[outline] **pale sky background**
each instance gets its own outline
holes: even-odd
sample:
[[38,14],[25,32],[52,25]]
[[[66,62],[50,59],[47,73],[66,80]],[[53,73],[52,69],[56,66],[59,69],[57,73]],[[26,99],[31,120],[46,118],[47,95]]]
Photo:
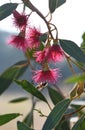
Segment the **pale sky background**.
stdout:
[[[60,7],[53,13],[53,17],[52,22],[53,23],[57,26],[58,30],[59,38],[71,40],[78,44],[79,46],[82,41],[81,37],[83,33],[85,30],[85,0],[67,0],[67,2]],[[15,27],[13,27],[12,20],[12,14],[11,16],[1,21],[0,22],[0,30],[5,30],[9,32],[10,31],[15,32],[17,31]],[[38,9],[45,15],[48,13],[48,0],[29,0],[32,1],[35,6],[39,8]],[[30,22],[31,20],[31,23],[36,25],[40,27],[42,29],[40,30],[45,30],[45,26],[41,19],[34,13],[33,13]],[[5,2],[9,2],[9,0],[2,0],[1,2],[0,0],[0,5],[4,4]],[[10,0],[13,2],[21,2],[21,0]],[[22,10],[21,6],[18,6],[17,10],[20,11]],[[28,11],[29,13],[29,10]]]

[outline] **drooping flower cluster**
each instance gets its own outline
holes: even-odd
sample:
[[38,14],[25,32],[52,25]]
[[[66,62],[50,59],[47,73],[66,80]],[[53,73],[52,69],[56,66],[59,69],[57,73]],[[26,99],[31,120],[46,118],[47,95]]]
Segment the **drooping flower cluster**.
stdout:
[[36,62],[38,62],[42,64],[42,70],[38,70],[34,72],[33,80],[37,83],[44,82],[46,82],[54,84],[56,83],[59,77],[61,77],[59,73],[59,69],[58,68],[54,68],[54,69],[49,68],[48,63],[50,62],[54,63],[53,62],[55,63],[56,62],[62,61],[63,57],[63,52],[59,45],[56,44],[49,47],[43,49],[45,50],[40,51],[36,51],[34,54],[35,59],[36,57]]
[[28,20],[28,18],[23,12],[22,14],[18,13],[15,9],[13,12],[14,19],[13,17],[13,22],[16,27],[19,28],[19,32],[20,31],[18,35],[14,35],[12,36],[11,37],[8,42],[10,44],[19,49],[22,49],[24,51],[27,49],[28,45],[27,39],[25,38],[26,28]]
[[52,45],[52,46],[45,48],[43,49],[45,50],[35,52],[34,54],[34,58],[35,57],[37,62],[41,63],[45,61],[50,62],[59,62],[63,60],[63,52],[59,45],[55,44]]
[[28,47],[29,48],[32,49],[33,48],[37,48],[39,45],[40,44],[39,37],[41,34],[39,30],[34,27],[30,28],[32,27],[27,27],[30,29],[26,30],[26,28],[28,24],[28,18],[30,18],[26,15],[24,14],[26,13],[19,14],[21,13],[18,13],[15,9],[13,12],[14,19],[13,17],[14,21],[14,25],[18,28],[19,28],[20,31],[18,35],[14,35],[9,39],[8,43],[19,49],[23,49],[21,50],[26,51]]
[[10,38],[9,43],[10,44],[19,49],[23,50],[25,52],[29,50],[34,50],[33,56],[37,63],[39,63],[42,67],[42,69],[41,70],[37,70],[33,71],[33,76],[32,78],[35,83],[42,83],[40,82],[44,83],[46,82],[50,83],[55,84],[59,77],[60,77],[60,73],[58,72],[60,72],[58,68],[53,68],[53,69],[49,67],[49,65],[50,61],[51,63],[55,63],[59,62],[63,60],[63,51],[59,45],[58,44],[58,43],[50,45],[43,44],[43,47],[45,48],[41,49],[40,47],[42,43],[42,40],[41,42],[40,37],[44,34],[40,32],[40,30],[34,27],[27,26],[30,24],[28,24],[29,16],[24,13],[21,14],[15,10],[14,9],[13,14],[14,18],[13,19],[15,27],[17,27],[19,30],[20,31],[18,35],[14,35]]

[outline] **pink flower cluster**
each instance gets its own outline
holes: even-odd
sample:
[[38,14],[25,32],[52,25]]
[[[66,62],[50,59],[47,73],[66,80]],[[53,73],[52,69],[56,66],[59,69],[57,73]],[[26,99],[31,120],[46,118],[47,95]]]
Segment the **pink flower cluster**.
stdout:
[[45,48],[43,49],[45,50],[35,52],[34,55],[35,59],[36,57],[36,62],[37,62],[41,63],[46,61],[49,62],[59,62],[63,60],[63,52],[59,45],[55,44],[52,45],[52,46]]
[[[43,67],[41,68],[43,69],[34,71],[32,79],[36,82],[34,83],[42,83],[40,82],[44,83],[46,82],[55,84],[59,77],[60,77],[59,70],[58,68],[54,68],[54,69],[49,68],[49,64],[50,62],[54,63],[59,62],[63,60],[63,51],[59,45],[57,44],[59,43],[48,46],[45,46],[44,44],[44,49],[40,50],[41,40],[40,42],[40,37],[43,35],[37,28],[33,27],[28,27],[28,22],[29,16],[25,15],[25,13],[20,14],[20,13],[15,10],[13,12],[14,21],[13,21],[15,26],[18,28],[19,28],[20,31],[18,35],[13,35],[9,41],[9,44],[13,45],[15,47],[24,51],[25,53],[28,50],[34,50],[33,56],[36,61],[37,62]],[[29,30],[26,30],[27,29]]]
[[34,27],[32,29],[30,26],[28,30],[26,30],[26,28],[28,24],[28,20],[29,16],[28,16],[23,13],[22,14],[18,13],[15,9],[13,12],[14,20],[15,21],[13,21],[15,26],[18,28],[19,28],[20,31],[18,35],[14,35],[10,38],[8,43],[12,45],[17,48],[22,49],[24,51],[28,50],[27,49],[27,48],[31,48],[30,49],[38,47],[40,43],[39,38],[41,34],[39,30]]
[[48,68],[50,67],[45,64],[51,62],[53,63],[58,62],[63,60],[63,52],[59,45],[55,44],[52,45],[52,46],[45,48],[41,51],[36,51],[34,54],[35,59],[36,57],[36,62],[38,62],[42,64],[44,64],[44,68],[41,69],[43,70],[39,70],[33,73],[36,75],[33,76],[33,80],[38,83],[43,82],[48,82],[54,84],[55,84],[59,77],[60,77],[59,70],[58,68],[52,69]]

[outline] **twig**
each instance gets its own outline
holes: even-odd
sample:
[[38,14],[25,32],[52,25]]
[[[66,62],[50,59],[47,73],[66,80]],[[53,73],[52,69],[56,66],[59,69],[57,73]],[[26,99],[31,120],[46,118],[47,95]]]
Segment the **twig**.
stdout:
[[28,7],[33,11],[35,12],[43,19],[46,24],[50,35],[52,39],[54,39],[50,29],[49,24],[41,12],[28,0],[22,0],[24,4]]
[[77,113],[85,107],[85,105],[83,106],[82,106],[77,110],[71,113],[64,115],[64,116],[69,118],[71,116],[76,113]]

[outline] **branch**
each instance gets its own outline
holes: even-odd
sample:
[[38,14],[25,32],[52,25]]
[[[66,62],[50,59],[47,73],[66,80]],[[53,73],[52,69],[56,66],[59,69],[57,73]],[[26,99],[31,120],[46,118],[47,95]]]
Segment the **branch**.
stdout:
[[52,39],[54,39],[50,29],[49,24],[41,12],[28,0],[22,0],[24,4],[28,7],[33,11],[35,12],[43,19],[46,24],[50,35]]

